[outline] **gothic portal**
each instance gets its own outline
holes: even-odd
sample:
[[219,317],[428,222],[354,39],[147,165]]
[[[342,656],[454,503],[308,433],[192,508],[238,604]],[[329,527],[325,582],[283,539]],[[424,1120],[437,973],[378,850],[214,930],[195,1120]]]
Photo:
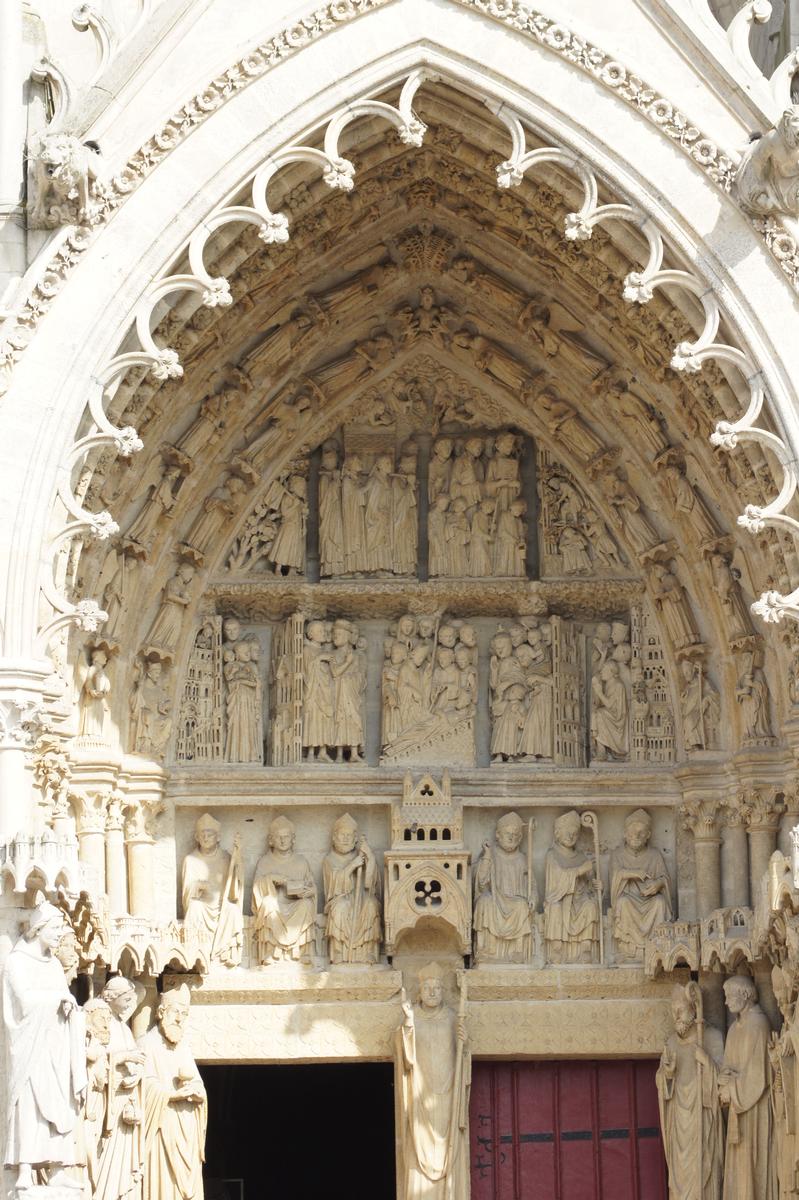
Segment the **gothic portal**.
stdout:
[[356,1147],[378,1125],[400,1200],[586,1199],[781,1200],[799,1194],[796,1055],[799,682],[797,515],[799,116],[791,103],[795,14],[691,0],[620,0],[605,13],[587,0],[335,0],[325,5],[187,0],[82,5],[69,27],[49,3],[8,0],[0,12],[0,321],[0,848],[7,1192],[15,1200],[63,1200],[75,1182],[96,1200],[201,1200],[204,1144],[208,1197],[255,1195],[252,1111],[274,1114],[263,1186],[292,1178],[290,1138],[309,1134],[302,1099],[316,1097],[327,1176],[389,1163]]

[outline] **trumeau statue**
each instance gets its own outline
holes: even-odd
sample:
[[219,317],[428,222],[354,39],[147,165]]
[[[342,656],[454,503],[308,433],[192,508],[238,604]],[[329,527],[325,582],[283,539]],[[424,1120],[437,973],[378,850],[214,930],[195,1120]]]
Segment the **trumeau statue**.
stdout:
[[258,960],[262,966],[281,960],[299,961],[309,966],[312,961],[317,902],[316,888],[307,860],[294,851],[295,831],[292,822],[282,815],[272,821],[269,828],[267,853],[260,858],[256,866],[252,892],[252,908]]
[[590,963],[596,960],[601,923],[594,871],[595,865],[587,855],[576,848],[581,829],[581,820],[576,811],[570,811],[556,818],[554,830],[554,845],[547,851],[544,905],[544,935],[548,960],[553,963]]
[[754,982],[750,977],[738,975],[727,979],[724,985],[725,1001],[734,1019],[728,1031],[719,1078],[719,1097],[727,1115],[723,1200],[775,1200],[774,1160],[772,1150],[772,1119],[769,1049],[771,1030],[769,1021],[757,1002],[757,992]]
[[50,1185],[77,1188],[81,1186],[64,1171],[78,1162],[75,1138],[81,1106],[87,1087],[84,1019],[69,991],[62,967],[53,952],[64,932],[64,912],[45,901],[32,911],[27,932],[18,940],[5,962],[3,980],[3,1013],[7,1051],[7,1102],[8,1122],[4,1163],[17,1171],[17,1196],[34,1186],[34,1169],[47,1167]]
[[145,1138],[145,1164],[143,1200],[203,1200],[202,1168],[207,1120],[207,1103],[205,1089],[190,1050],[183,1040],[184,1026],[189,1012],[190,992],[183,984],[162,994],[158,1010],[157,1025],[140,1040],[140,1047],[144,1054]]
[[184,857],[181,878],[181,892],[186,932],[191,937],[211,944],[211,957],[228,966],[237,966],[241,963],[243,919],[243,883],[239,834],[234,836],[232,855],[220,848],[220,823],[206,812],[198,818],[195,827],[196,849]]
[[700,994],[698,984],[678,985],[673,988],[671,1006],[675,1029],[666,1041],[656,1078],[659,1101],[661,1129],[669,1174],[669,1200],[721,1200],[724,1148],[724,1124],[719,1101],[718,1080],[723,1051],[723,1038],[720,1032],[703,1021]]
[[379,958],[381,935],[380,874],[374,855],[365,838],[359,835],[357,823],[346,813],[335,822],[332,833],[332,847],[322,863],[326,923],[325,929],[331,963],[376,963]]
[[526,963],[532,959],[534,915],[538,901],[536,884],[526,854],[520,849],[526,827],[517,813],[508,813],[497,821],[494,845],[485,841],[474,871],[474,911],[473,924],[476,961],[478,965],[488,962]]
[[144,1099],[142,1087],[144,1054],[137,1047],[127,1022],[137,1004],[137,997],[133,982],[120,975],[111,978],[103,990],[103,997],[111,1011],[108,1051],[109,1084],[104,1138],[101,1144],[98,1171],[97,1196],[105,1200],[124,1200],[137,1193],[144,1169],[145,1149]]
[[645,810],[639,809],[627,816],[624,825],[624,845],[612,853],[610,864],[610,903],[613,914],[613,932],[618,954],[627,959],[639,959],[643,957],[645,942],[658,924],[673,919],[669,879],[662,853],[649,846],[651,831],[651,818]]
[[468,1195],[468,1126],[471,1067],[467,1041],[464,984],[461,979],[461,1001],[457,1014],[444,1003],[443,970],[437,963],[431,963],[419,971],[419,1003],[412,1005],[403,998],[403,1021],[397,1033],[397,1060],[401,1072],[402,1148],[405,1200],[448,1200]]

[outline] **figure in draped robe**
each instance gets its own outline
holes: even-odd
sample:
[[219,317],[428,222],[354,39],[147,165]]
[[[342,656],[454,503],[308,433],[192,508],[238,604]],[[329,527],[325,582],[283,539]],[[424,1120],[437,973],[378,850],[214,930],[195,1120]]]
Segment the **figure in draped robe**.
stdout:
[[344,535],[342,509],[342,472],[338,465],[338,449],[335,442],[326,442],[323,447],[319,476],[319,533],[320,573],[324,578],[344,574]]
[[656,1076],[663,1143],[669,1174],[669,1200],[720,1200],[723,1174],[724,1142],[724,1124],[718,1096],[718,1074],[723,1054],[723,1038],[721,1032],[697,1019],[696,985],[683,986],[678,984],[673,987],[671,1006],[675,1030],[667,1039]]
[[345,572],[349,574],[357,573],[368,569],[366,554],[366,533],[364,512],[366,501],[365,491],[361,478],[361,462],[359,457],[353,454],[346,457],[342,470],[341,493],[342,517],[344,540],[344,560]]
[[304,682],[303,727],[302,744],[309,761],[330,761],[327,747],[335,745],[333,682],[330,667],[330,647],[328,643],[328,626],[324,621],[313,620],[308,623],[303,650]]
[[363,694],[366,684],[362,660],[357,650],[358,630],[354,624],[340,617],[333,623],[332,632],[333,650],[329,657],[329,669],[332,680],[333,708],[333,737],[330,744],[335,748],[337,761],[363,762],[363,744],[364,738],[362,708]]
[[727,1034],[723,1061],[719,1075],[719,1095],[722,1106],[727,1109],[727,1131],[725,1153],[723,1200],[776,1200],[776,1177],[774,1156],[772,1152],[772,1112],[771,1108],[769,1046],[771,1030],[769,1021],[757,1002],[757,990],[751,977],[738,975],[725,980],[724,987],[726,1004],[734,1019]]
[[419,1003],[413,1006],[403,998],[403,1022],[397,1033],[397,1061],[401,1073],[402,1149],[405,1200],[455,1200],[467,1195],[469,1166],[468,1151],[468,1120],[471,1071],[463,1009],[457,1014],[444,1003],[443,972],[439,964],[431,963],[419,971]]
[[392,482],[393,463],[391,455],[383,454],[378,456],[370,472],[364,488],[365,500],[364,510],[365,520],[365,567],[370,571],[390,574],[394,565],[392,549],[393,531],[392,508],[393,501]]
[[600,761],[627,758],[629,751],[629,699],[625,685],[621,679],[617,662],[609,659],[593,677],[591,685],[591,735],[595,758]]
[[202,1168],[207,1120],[207,1102],[205,1088],[190,1050],[183,1040],[184,1028],[189,1010],[190,994],[186,984],[163,993],[158,1009],[157,1025],[141,1038],[140,1045],[144,1055],[145,1139],[145,1166],[143,1200],[203,1200]]
[[795,1017],[795,1004],[792,1000],[793,989],[791,969],[774,965],[771,976],[773,991],[783,1018],[783,1025],[779,1033],[772,1033],[769,1051],[772,1069],[772,1083],[771,1088],[777,1182],[777,1195],[780,1200],[789,1200],[799,1194],[799,1071],[794,1041]]
[[651,818],[645,810],[639,809],[627,816],[624,825],[624,845],[613,852],[610,864],[611,907],[613,914],[613,932],[617,951],[621,957],[628,959],[642,959],[645,943],[659,923],[673,920],[669,879],[662,853],[649,845],[651,830]]
[[474,934],[476,963],[493,962],[525,963],[531,961],[534,915],[538,900],[535,879],[529,875],[531,867],[524,852],[520,849],[525,830],[524,821],[513,811],[497,820],[494,845],[484,841],[481,854],[474,871]]
[[580,817],[574,810],[557,817],[554,829],[554,844],[546,854],[546,865],[544,911],[544,932],[548,961],[555,963],[592,963],[598,955],[598,942],[600,931],[600,915],[592,860],[576,847],[581,829]]
[[96,1195],[104,1200],[139,1200],[145,1160],[143,1074],[144,1055],[136,1044],[128,1021],[137,1004],[137,995],[133,982],[118,974],[109,979],[103,990],[103,997],[111,1011],[108,1057],[109,1081],[105,1128],[106,1132],[100,1150]]
[[282,815],[272,821],[269,828],[267,853],[260,858],[256,867],[252,893],[252,908],[258,960],[261,965],[268,965],[278,960],[300,961],[308,965],[312,962],[314,931],[317,907],[317,892],[307,860],[294,851],[295,831],[292,822]]
[[75,1138],[83,1096],[87,1087],[84,1018],[69,990],[63,970],[54,952],[64,933],[64,912],[45,901],[32,911],[28,929],[13,947],[4,964],[2,994],[7,1053],[6,1089],[7,1135],[4,1164],[16,1169],[18,1194],[34,1186],[33,1168],[47,1167],[50,1184],[80,1190],[82,1185],[64,1170],[78,1163]]
[[241,963],[243,920],[243,882],[239,834],[235,835],[232,855],[220,848],[220,823],[207,812],[198,818],[195,825],[196,849],[184,857],[181,878],[181,889],[185,931],[189,937],[211,944],[211,958],[231,967]]
[[274,574],[279,575],[300,575],[304,569],[307,509],[307,486],[305,478],[300,475],[293,475],[289,478],[287,486],[281,488],[281,496],[279,502],[280,523],[268,555],[274,566]]
[[417,549],[418,527],[416,485],[417,453],[409,451],[401,453],[398,470],[392,477],[392,515],[393,573],[400,575],[415,575],[417,570]]
[[323,861],[323,883],[325,902],[326,932],[331,963],[376,963],[379,959],[381,935],[380,875],[374,855],[365,838],[359,836],[357,823],[346,813],[335,822],[332,833],[332,848]]
[[109,711],[108,700],[111,690],[111,682],[106,670],[109,655],[101,648],[94,648],[91,652],[91,664],[83,681],[80,697],[80,713],[79,736],[103,739],[104,725]]
[[88,1085],[78,1135],[78,1148],[80,1157],[84,1163],[91,1194],[95,1195],[98,1184],[100,1147],[106,1128],[109,1076],[109,1062],[108,1049],[110,1038],[111,1011],[106,1001],[99,997],[91,999],[84,1004],[83,1011],[86,1023],[86,1052]]
[[223,670],[226,688],[226,733],[224,753],[225,762],[263,763],[262,690],[257,663],[251,660],[254,643],[245,638],[237,641],[232,647],[225,650],[226,661]]

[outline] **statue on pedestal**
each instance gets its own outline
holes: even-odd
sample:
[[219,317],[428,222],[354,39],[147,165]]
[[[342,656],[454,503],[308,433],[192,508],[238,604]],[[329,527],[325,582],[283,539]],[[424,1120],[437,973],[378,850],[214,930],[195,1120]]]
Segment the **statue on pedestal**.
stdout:
[[627,816],[624,826],[624,845],[612,853],[610,867],[610,901],[613,914],[613,934],[619,954],[626,959],[642,958],[645,943],[657,925],[672,919],[669,878],[661,851],[649,847],[651,832],[651,818],[645,810],[639,809]]
[[728,1031],[719,1079],[719,1096],[722,1106],[727,1109],[727,1130],[724,1169],[723,1200],[776,1200],[775,1164],[772,1152],[772,1114],[770,1088],[771,1077],[769,1055],[771,1028],[767,1017],[758,1004],[755,983],[750,977],[739,975],[725,980],[724,990],[727,1007],[735,1019]]
[[143,1200],[203,1200],[202,1168],[207,1120],[207,1104],[205,1088],[189,1049],[182,1040],[190,1002],[190,993],[185,984],[164,993],[158,1008],[157,1025],[139,1041],[144,1057],[145,1133],[145,1163]]
[[720,1200],[723,1172],[724,1125],[718,1095],[718,1074],[723,1052],[723,1037],[719,1031],[705,1024],[702,1013],[701,993],[696,983],[677,985],[673,988],[671,1005],[675,1029],[666,1042],[656,1077],[659,1101],[661,1129],[669,1174],[669,1200]]
[[397,1056],[402,1078],[402,1147],[406,1200],[453,1200],[467,1195],[469,1170],[468,1143],[469,1094],[471,1079],[470,1057],[467,1044],[464,979],[461,971],[461,999],[457,1014],[444,1003],[442,968],[435,962],[419,971],[419,1003],[413,1006],[403,998],[403,1022],[397,1033]]
[[186,932],[192,937],[211,943],[211,957],[228,966],[237,966],[241,963],[243,919],[243,884],[239,834],[235,835],[232,855],[220,848],[220,824],[206,812],[198,818],[195,827],[196,849],[187,854],[183,862],[181,881],[182,900]]
[[496,826],[495,845],[485,842],[474,872],[474,911],[475,959],[478,965],[487,962],[503,962],[522,963],[529,962],[532,956],[533,921],[538,899],[536,885],[527,856],[520,848],[525,828],[524,823],[516,813],[509,813],[499,819]]
[[64,1170],[77,1164],[75,1137],[81,1106],[87,1085],[84,1019],[68,989],[63,968],[53,953],[64,932],[64,912],[45,901],[32,912],[27,932],[19,939],[6,960],[3,979],[3,1013],[7,1050],[7,1136],[4,1165],[17,1169],[17,1195],[34,1186],[34,1168],[47,1168],[49,1186],[82,1190],[82,1185]]
[[308,965],[312,962],[314,931],[317,907],[316,888],[307,860],[294,851],[295,831],[292,822],[282,815],[270,822],[267,853],[259,859],[255,872],[252,895],[252,907],[258,960],[262,966],[279,960],[300,961]]
[[381,936],[380,875],[374,855],[365,838],[358,836],[358,826],[348,813],[336,820],[332,834],[332,848],[323,861],[323,880],[325,900],[326,932],[331,963],[376,963],[379,958]]

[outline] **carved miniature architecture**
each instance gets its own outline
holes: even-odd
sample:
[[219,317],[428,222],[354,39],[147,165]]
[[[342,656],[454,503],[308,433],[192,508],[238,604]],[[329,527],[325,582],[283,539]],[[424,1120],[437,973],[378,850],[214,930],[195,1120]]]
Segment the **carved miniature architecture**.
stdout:
[[64,1200],[68,1186],[94,1200],[322,1195],[342,1146],[358,1141],[344,1171],[347,1194],[436,1200],[560,1195],[578,1178],[588,1200],[782,1200],[799,1192],[796,1031],[799,990],[799,420],[799,216],[798,0],[615,0],[269,0],[96,0],[72,11],[42,0],[1,0],[0,16],[0,844],[1,1120],[7,1200]]

